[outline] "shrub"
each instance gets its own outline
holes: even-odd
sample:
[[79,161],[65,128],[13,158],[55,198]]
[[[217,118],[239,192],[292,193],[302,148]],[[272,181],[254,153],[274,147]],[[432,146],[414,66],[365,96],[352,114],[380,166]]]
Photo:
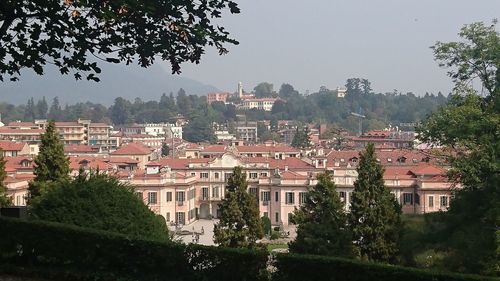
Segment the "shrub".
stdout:
[[394,281],[398,281],[402,280],[409,281],[425,281],[429,280],[438,281],[484,281],[488,280],[492,281],[498,279],[482,276],[468,275],[427,271],[418,269],[383,264],[379,264],[346,259],[341,258],[291,254],[278,254],[276,257],[276,272],[272,278],[276,281],[300,281],[304,280],[313,281],[335,281],[339,280],[360,281],[371,281],[375,280]]
[[130,186],[121,183],[115,178],[100,174],[91,173],[89,176],[81,175],[69,182],[57,182],[45,193],[32,203],[29,210],[32,217],[36,219],[63,223],[121,233],[133,237],[160,240],[169,240],[168,229],[163,217],[157,216],[147,207]]
[[13,264],[21,268],[43,273],[39,277],[54,277],[44,271],[48,268],[61,279],[61,275],[78,276],[83,280],[146,280],[150,281],[161,280],[267,280],[267,251],[262,251],[242,249],[228,249],[196,245],[186,245],[160,241],[132,239],[120,234],[50,222],[0,218],[0,264],[4,265]]

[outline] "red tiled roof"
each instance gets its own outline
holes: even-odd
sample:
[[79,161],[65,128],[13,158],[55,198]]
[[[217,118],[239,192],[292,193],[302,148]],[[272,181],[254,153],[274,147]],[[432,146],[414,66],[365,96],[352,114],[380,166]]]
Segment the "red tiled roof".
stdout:
[[13,129],[4,127],[0,127],[0,134],[13,134],[17,135],[21,134],[30,135],[36,135],[44,133],[46,131],[43,129]]
[[255,145],[251,146],[237,146],[236,148],[238,152],[243,153],[253,153],[262,152],[266,153],[273,152],[292,152],[299,153],[299,150],[287,145],[278,145],[272,146],[258,145]]
[[186,159],[179,159],[163,158],[153,162],[160,164],[162,167],[167,166],[171,168],[172,169],[184,169],[188,167],[190,163],[207,163],[213,159],[208,158],[204,158]]
[[136,143],[134,142],[122,146],[115,151],[110,154],[113,155],[147,155],[151,153],[152,151],[151,149],[145,146],[140,143]]
[[442,175],[446,172],[444,170],[440,168],[433,165],[428,164],[424,163],[426,164],[422,164],[411,170],[411,172],[418,176],[419,175],[430,175],[437,176]]
[[32,122],[27,122],[11,121],[13,122],[9,122],[7,126],[10,127],[28,127],[37,126]]
[[96,152],[90,146],[82,144],[76,144],[72,145],[66,145],[64,148],[64,153],[91,153]]
[[201,153],[224,153],[226,150],[226,146],[224,145],[210,145],[201,150]]
[[315,167],[304,161],[298,158],[294,157],[288,157],[284,159],[278,159],[263,157],[249,157],[245,158],[242,158],[242,160],[248,163],[269,163],[269,167],[273,169],[285,169],[285,165],[286,166],[290,169],[314,169]]
[[126,157],[122,157],[110,156],[111,157],[106,160],[110,163],[117,164],[121,163],[124,164],[137,164],[140,162],[136,160],[131,158]]
[[282,179],[289,180],[304,180],[308,179],[308,176],[299,174],[292,171],[286,171],[282,173],[281,172],[280,176]]
[[9,141],[0,141],[0,150],[7,151],[20,151],[28,144],[24,143]]
[[80,169],[80,167],[84,167],[89,168],[95,170],[99,169],[100,170],[107,170],[111,167],[110,166],[106,158],[90,157],[71,157],[69,158],[70,162],[70,169],[76,171]]

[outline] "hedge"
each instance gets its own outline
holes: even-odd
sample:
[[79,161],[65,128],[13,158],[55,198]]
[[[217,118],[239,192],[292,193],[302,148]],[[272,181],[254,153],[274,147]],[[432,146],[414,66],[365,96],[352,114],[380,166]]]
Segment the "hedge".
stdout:
[[188,246],[174,243],[132,239],[120,234],[42,221],[31,221],[16,219],[0,218],[0,257],[4,263],[15,267],[18,271],[29,272],[40,272],[40,277],[46,276],[47,268],[51,269],[52,275],[48,276],[52,278],[60,273],[69,272],[83,280],[146,280],[150,281],[161,280],[266,280],[268,255],[266,251],[257,251],[238,249],[227,249],[195,245]]
[[437,272],[412,268],[382,264],[371,263],[334,257],[329,257],[291,254],[278,254],[275,258],[276,271],[273,276],[273,281],[301,281],[305,280],[312,281],[376,281],[380,280],[389,281],[472,281],[487,281],[500,280],[495,278],[482,276]]
[[[339,258],[288,254],[279,254],[273,257],[273,263],[269,263],[269,253],[263,250],[254,250],[232,249],[195,245],[187,245],[165,242],[132,239],[120,234],[48,222],[6,218],[0,218],[0,273],[19,276],[38,277],[49,280],[100,280],[154,281],[158,280],[205,281],[219,280],[264,281],[270,278],[274,281],[327,281],[331,280],[366,281],[382,280],[387,281],[490,281],[499,279],[481,276],[436,272],[410,268],[364,262]],[[272,276],[267,269],[272,269]]]

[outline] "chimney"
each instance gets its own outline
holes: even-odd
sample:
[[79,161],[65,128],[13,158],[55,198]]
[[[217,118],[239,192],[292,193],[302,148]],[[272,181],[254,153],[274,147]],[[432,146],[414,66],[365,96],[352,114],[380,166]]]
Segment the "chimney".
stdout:
[[288,165],[285,165],[284,168],[285,171],[288,171]]

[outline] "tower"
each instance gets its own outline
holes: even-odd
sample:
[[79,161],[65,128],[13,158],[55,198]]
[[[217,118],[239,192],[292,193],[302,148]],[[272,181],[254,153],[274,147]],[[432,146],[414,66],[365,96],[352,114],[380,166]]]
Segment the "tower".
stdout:
[[241,98],[243,97],[243,91],[242,82],[238,82],[238,90],[237,88],[238,93],[238,97]]

